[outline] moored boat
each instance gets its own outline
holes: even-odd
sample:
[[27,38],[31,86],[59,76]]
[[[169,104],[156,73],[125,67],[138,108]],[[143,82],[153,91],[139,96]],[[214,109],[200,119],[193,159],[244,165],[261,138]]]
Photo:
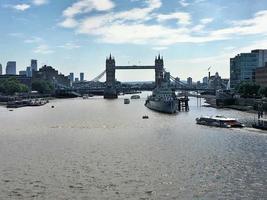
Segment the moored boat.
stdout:
[[124,100],[124,104],[130,104],[130,99],[126,98]]
[[240,128],[244,127],[244,124],[240,123],[237,119],[231,118],[227,118],[223,116],[218,116],[212,117],[206,116],[208,117],[204,117],[196,118],[196,123],[200,125],[212,126],[226,128]]
[[133,95],[132,94],[131,99],[140,99],[140,96],[138,95]]
[[148,97],[145,103],[145,106],[150,109],[153,110],[160,112],[171,114],[176,113],[178,109],[178,100],[174,90],[170,87],[170,74],[167,72],[165,72],[163,81],[162,81],[161,85],[157,87],[152,91],[152,95],[148,96]]
[[19,108],[29,106],[40,106],[44,105],[50,101],[43,99],[24,99],[26,100],[15,101],[11,101],[7,102],[7,106],[5,107],[10,108]]

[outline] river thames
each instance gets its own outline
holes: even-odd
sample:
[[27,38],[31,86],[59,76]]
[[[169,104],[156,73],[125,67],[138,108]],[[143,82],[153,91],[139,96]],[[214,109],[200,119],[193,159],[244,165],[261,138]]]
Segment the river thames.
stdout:
[[[238,129],[224,129],[195,125],[195,118],[204,115],[223,115],[236,118],[243,122],[253,121],[255,115],[232,110],[218,110],[207,107],[198,107],[195,99],[190,99],[190,111],[173,115],[161,114],[147,109],[144,105],[146,94],[142,94],[142,99],[132,100],[128,106],[123,104],[123,96],[116,100],[105,100],[99,97],[55,100],[42,107],[29,107],[16,109],[12,112],[1,105],[0,110],[0,199],[45,199],[49,200],[98,199],[138,199],[142,200],[149,199],[239,199],[267,199],[267,133],[250,128]],[[142,115],[148,115],[150,119],[142,119]]]

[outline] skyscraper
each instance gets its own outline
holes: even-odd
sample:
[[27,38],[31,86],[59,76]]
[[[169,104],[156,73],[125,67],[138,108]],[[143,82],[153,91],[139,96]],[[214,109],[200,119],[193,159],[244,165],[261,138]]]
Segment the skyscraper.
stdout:
[[80,80],[81,82],[84,81],[84,73],[82,71],[80,74]]
[[33,71],[37,71],[38,70],[37,65],[37,60],[32,59],[31,62],[31,70]]
[[74,82],[74,73],[70,73],[69,76],[69,80],[72,82]]
[[193,78],[189,77],[188,76],[187,81],[188,86],[192,86],[193,82],[192,83],[192,79]]
[[32,77],[32,68],[30,66],[26,68],[26,76],[28,77]]
[[2,75],[2,64],[0,64],[0,75]]
[[7,61],[6,70],[6,74],[9,75],[16,75],[16,61],[9,61],[8,63]]

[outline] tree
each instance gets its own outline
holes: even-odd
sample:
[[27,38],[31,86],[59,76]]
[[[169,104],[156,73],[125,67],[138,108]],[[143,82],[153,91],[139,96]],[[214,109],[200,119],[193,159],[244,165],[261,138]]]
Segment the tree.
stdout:
[[259,90],[259,94],[265,97],[267,97],[267,87],[261,87]]
[[15,78],[11,78],[3,80],[0,83],[0,92],[4,93],[5,94],[12,95],[16,93],[27,92],[29,91],[29,89],[26,85],[22,84]]
[[33,82],[32,85],[32,90],[35,90],[42,94],[46,94],[51,93],[54,89],[53,85],[50,82],[42,80],[37,80]]
[[254,83],[250,82],[241,82],[236,89],[239,94],[245,97],[255,96],[259,94],[259,92],[260,86]]

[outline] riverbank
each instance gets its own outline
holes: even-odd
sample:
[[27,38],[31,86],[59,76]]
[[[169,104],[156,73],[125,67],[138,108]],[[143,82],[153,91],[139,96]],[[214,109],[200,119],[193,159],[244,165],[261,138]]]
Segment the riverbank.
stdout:
[[226,108],[241,111],[251,113],[256,113],[257,111],[257,107],[259,102],[262,101],[266,108],[267,106],[267,102],[266,102],[263,100],[247,98],[239,98],[234,100],[234,104],[230,105],[217,105],[216,96],[210,95],[203,95],[200,97],[205,99],[205,103],[209,104],[204,106],[207,107],[211,107],[215,108],[220,109]]

